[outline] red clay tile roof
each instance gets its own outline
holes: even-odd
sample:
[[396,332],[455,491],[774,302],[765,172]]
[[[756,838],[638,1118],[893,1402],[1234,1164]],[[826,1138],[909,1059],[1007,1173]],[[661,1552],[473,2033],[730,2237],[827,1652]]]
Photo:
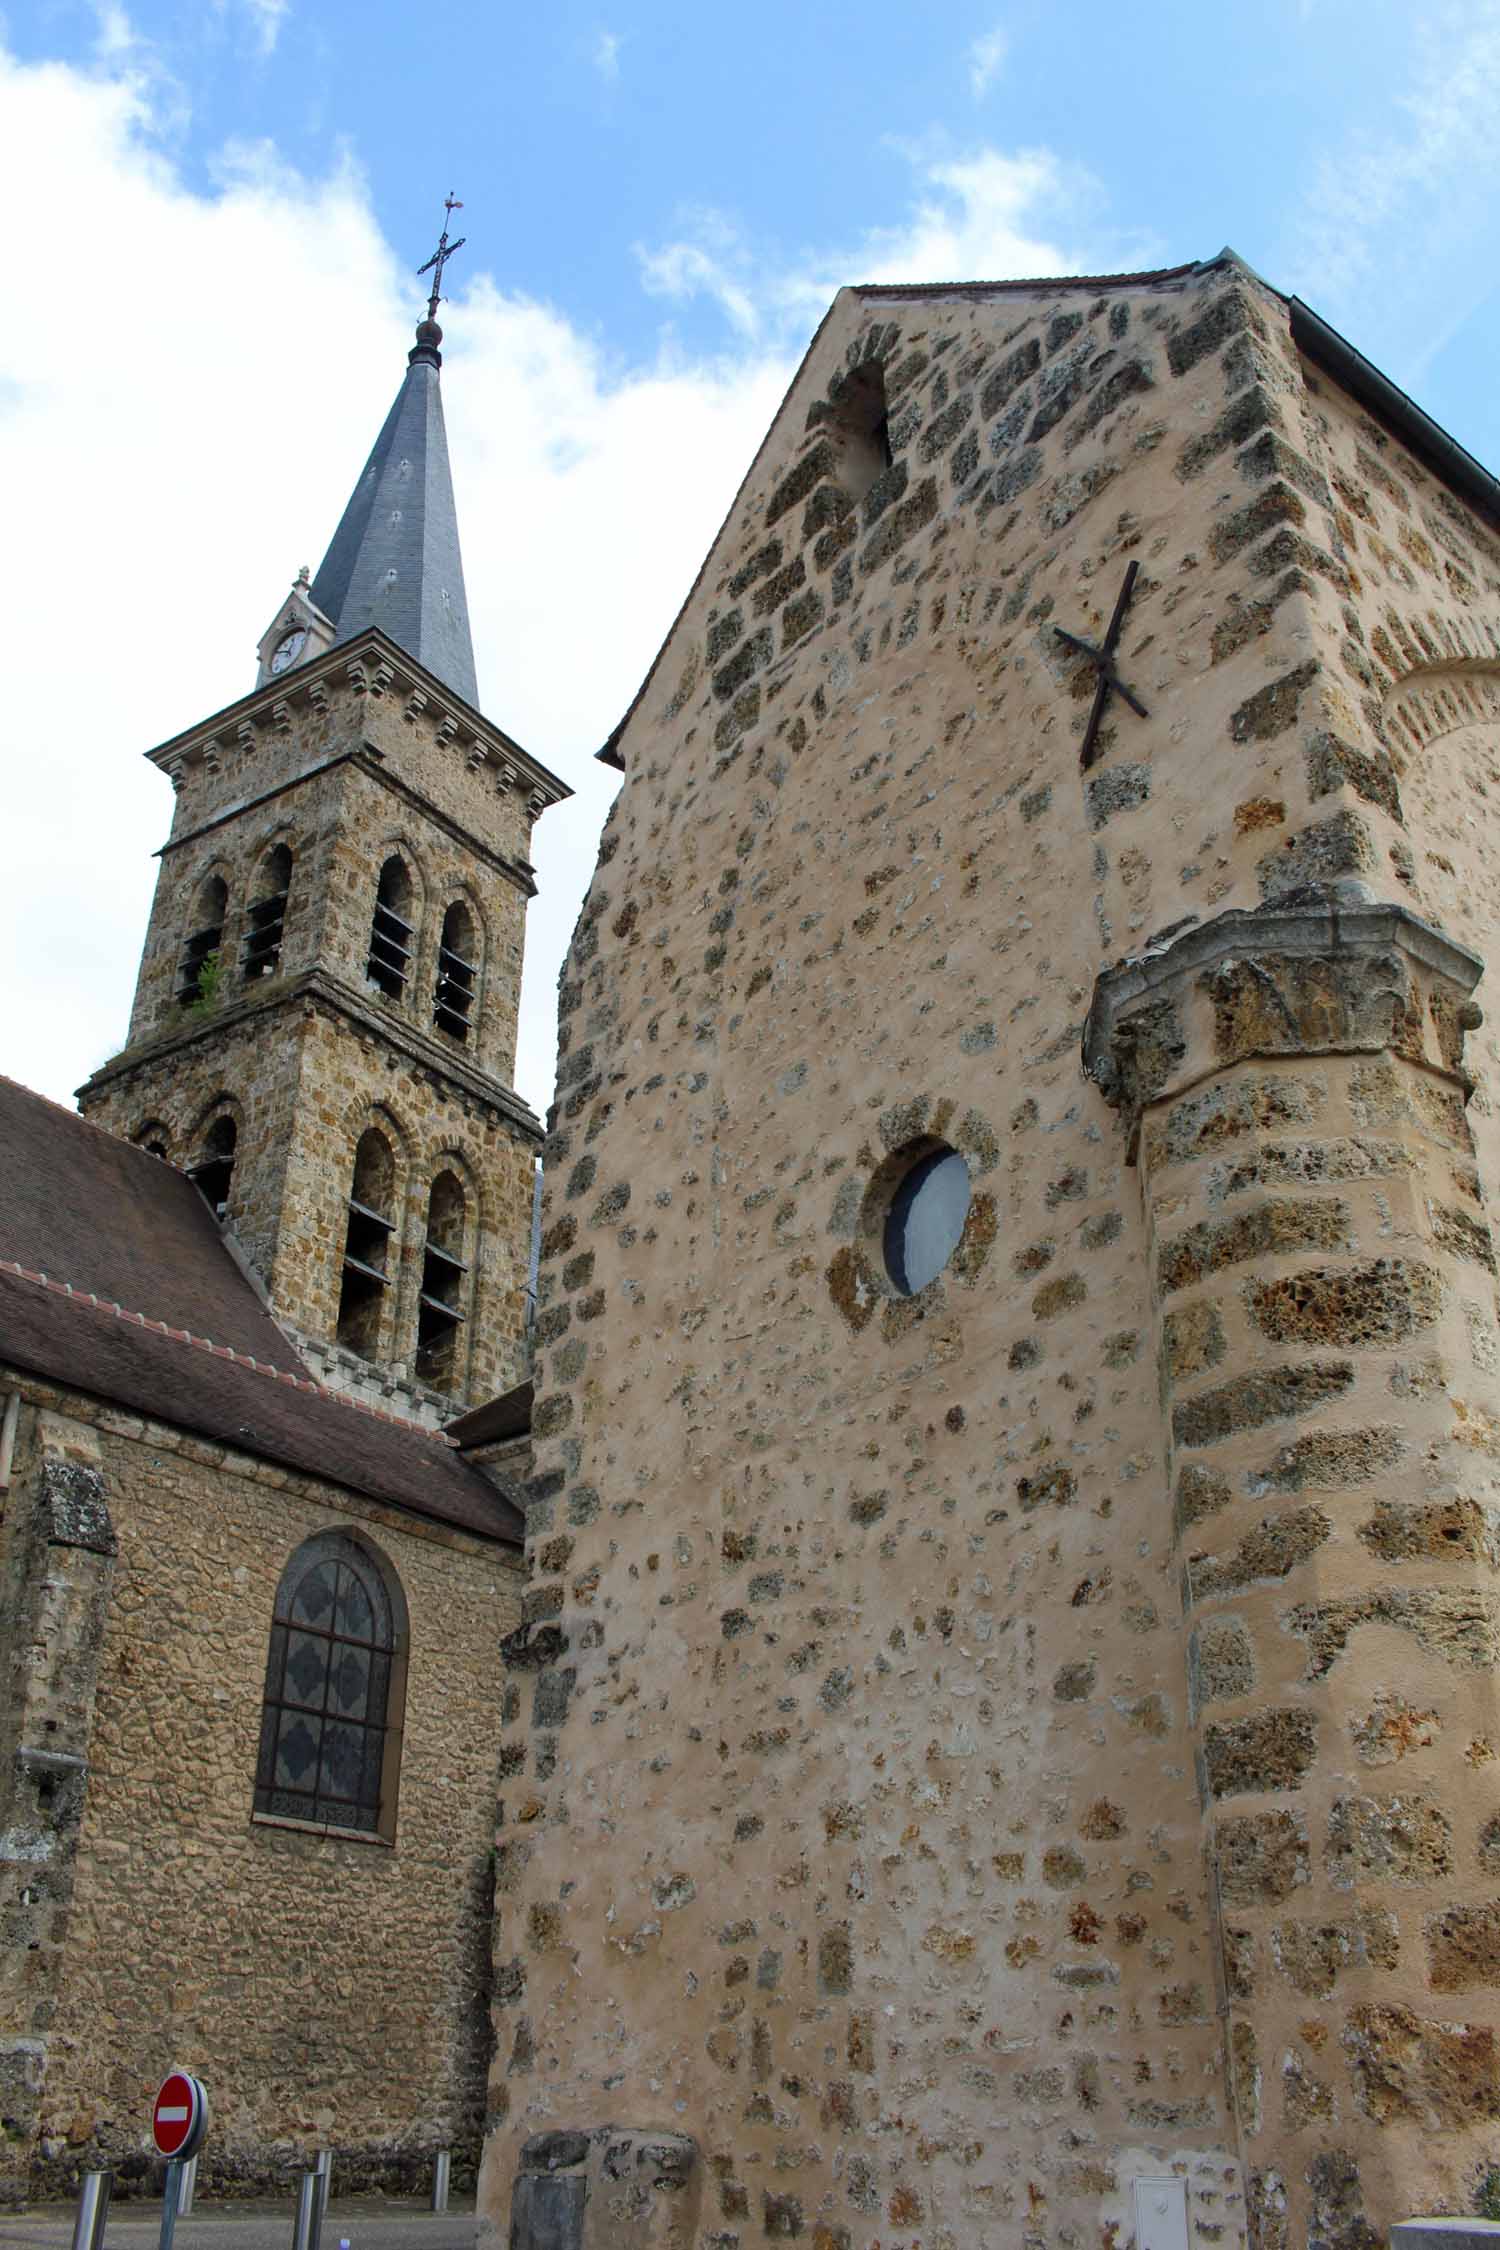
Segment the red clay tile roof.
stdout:
[[438,1435],[343,1398],[310,1381],[292,1347],[234,1261],[201,1194],[182,1173],[7,1079],[0,1079],[0,1360],[251,1454],[492,1540],[519,1545],[524,1527],[520,1509]]

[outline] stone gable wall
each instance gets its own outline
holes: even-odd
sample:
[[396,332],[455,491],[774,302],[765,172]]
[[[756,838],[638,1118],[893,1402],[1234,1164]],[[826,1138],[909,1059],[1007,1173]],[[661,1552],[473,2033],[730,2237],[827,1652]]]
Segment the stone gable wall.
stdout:
[[[508,1551],[21,1378],[27,1402],[2,1532],[7,1603],[43,1555],[52,1597],[46,1628],[6,1636],[39,1735],[49,1713],[85,1769],[83,1786],[38,1799],[39,1765],[7,1764],[6,1886],[5,2056],[26,2045],[30,2082],[25,2130],[5,2142],[10,2191],[64,2192],[87,2164],[114,2164],[119,2194],[149,2186],[149,2098],[170,2065],[197,2071],[211,2088],[215,2119],[199,2172],[208,2193],[286,2189],[318,2145],[334,2147],[342,2188],[424,2186],[436,2148],[452,2145],[459,2176],[475,2161],[489,2043],[487,2010],[492,1824],[505,1694],[497,1641],[518,1616],[517,1559]],[[410,1650],[395,1848],[250,1818],[268,1640],[276,1582],[296,1546],[324,1528],[353,1529],[374,1543],[400,1579],[410,1617]],[[61,1547],[38,1498],[69,1478],[97,1493],[109,1539]],[[90,1602],[86,1579],[112,1572],[109,1603]],[[82,1681],[92,1706],[75,1725]]]
[[[526,1631],[508,1645],[523,1701],[500,1818],[497,2043],[481,2211],[499,2228],[528,2135],[627,2127],[689,2135],[703,2164],[703,2245],[805,2237],[817,2247],[1125,2237],[1134,2176],[1181,2173],[1194,2242],[1370,2244],[1414,2184],[1452,2206],[1477,2162],[1483,2131],[1424,2145],[1420,2124],[1456,2126],[1490,2038],[1490,1999],[1472,1982],[1453,2054],[1422,2010],[1436,1892],[1405,1917],[1387,1888],[1356,1929],[1345,1874],[1383,1848],[1354,1736],[1402,1665],[1450,1733],[1445,1795],[1467,1788],[1493,1661],[1483,1633],[1451,1661],[1422,1632],[1485,1594],[1486,1544],[1402,1572],[1397,1514],[1441,1416],[1416,1411],[1410,1448],[1369,1446],[1440,1364],[1486,1429],[1494,1312],[1463,1106],[1464,970],[1371,952],[1351,987],[1259,956],[1213,1000],[1206,970],[1132,1006],[1104,1088],[1084,1077],[1079,1042],[1103,970],[1185,925],[1316,897],[1408,896],[1377,708],[1347,683],[1378,622],[1322,448],[1338,416],[1291,346],[1285,306],[1231,260],[1147,287],[848,293],[836,305],[620,741],[626,775],[564,973],[558,1118],[548,1146]],[[873,1189],[924,1135],[963,1151],[975,1192],[958,1255],[919,1298],[892,1295],[867,1225]],[[1110,703],[1089,770],[1078,759],[1095,673],[1053,630],[1101,639],[1129,561],[1140,565],[1118,664],[1149,716]],[[852,378],[874,358],[883,370],[893,464],[855,501],[840,436]],[[1490,535],[1417,478],[1463,584],[1475,649],[1496,609]],[[1337,1538],[1298,1534],[1300,1460],[1325,1432]],[[1423,1631],[1365,1603],[1389,1566]],[[1392,2022],[1365,2019],[1394,1960],[1405,1981]],[[1444,1962],[1483,1944],[1467,1922],[1438,1942]],[[1289,1058],[1257,1076],[1257,1040]]]

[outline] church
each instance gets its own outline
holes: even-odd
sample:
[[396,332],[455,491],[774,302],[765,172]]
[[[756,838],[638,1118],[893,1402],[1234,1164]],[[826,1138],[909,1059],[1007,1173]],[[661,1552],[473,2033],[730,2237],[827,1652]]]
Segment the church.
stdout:
[[1151,274],[840,291],[605,759],[624,776],[560,985],[558,1097],[545,1131],[509,1089],[531,823],[563,786],[477,711],[431,319],[323,566],[278,608],[251,695],[153,753],[177,795],[127,1046],[82,1089],[82,1120],[7,1087],[0,1260],[4,1600],[8,1610],[6,2148],[23,2192],[103,2160],[144,2171],[143,2091],[168,2061],[198,2071],[219,2098],[206,2178],[265,2183],[329,2142],[354,2179],[408,2184],[441,2145],[477,2164],[481,2239],[521,2250],[1042,2250],[1374,2250],[1409,2211],[1470,2212],[1500,2191],[1500,1339],[1490,1207],[1500,1170],[1500,1061],[1484,992],[1500,901],[1500,485],[1344,339],[1229,253]]
[[494,1819],[510,1685],[500,1646],[521,1623],[531,1254],[540,1123],[511,1088],[533,821],[567,788],[480,711],[440,394],[440,331],[431,315],[318,574],[292,587],[263,637],[253,691],[151,755],[176,794],[125,1047],[80,1090],[81,1118],[0,1080],[0,1613],[6,1658],[0,2064],[5,2194],[66,2193],[84,2164],[112,2164],[119,2188],[149,2182],[149,2096],[168,2068],[186,2063],[209,2085],[216,2122],[201,2168],[204,2191],[279,2188],[331,2144],[345,2189],[424,2185],[441,2147],[472,2180],[488,2066]]

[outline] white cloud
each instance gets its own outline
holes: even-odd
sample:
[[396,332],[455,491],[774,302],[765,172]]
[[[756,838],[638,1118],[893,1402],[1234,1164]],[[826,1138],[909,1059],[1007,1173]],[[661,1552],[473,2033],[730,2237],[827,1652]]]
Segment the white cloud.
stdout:
[[274,53],[282,30],[290,14],[291,0],[211,0],[214,16],[239,28],[243,41],[260,59],[267,59]]
[[[0,480],[8,498],[3,590],[8,647],[7,881],[0,899],[2,1068],[61,1098],[122,1042],[170,794],[138,753],[249,690],[256,639],[300,563],[317,562],[401,376],[422,289],[379,232],[354,164],[309,180],[265,143],[225,149],[204,192],[193,191],[154,135],[153,80],[15,63],[0,50],[0,202],[23,209],[39,176],[56,184],[48,225],[72,247],[42,314],[17,307],[0,326]],[[755,257],[727,222],[705,218],[694,241],[653,254],[648,278],[668,294],[711,288],[728,313],[730,345],[718,357],[688,356],[666,330],[656,362],[624,371],[556,309],[509,295],[477,277],[447,310],[445,395],[484,708],[579,792],[538,824],[518,1084],[537,1108],[550,1098],[556,982],[615,780],[592,756],[635,693],[780,401],[796,357],[837,284],[850,278],[939,278],[1065,270],[1077,262],[1063,220],[1077,198],[1047,157],[912,158],[918,191],[908,224],[779,269]]]
[[263,56],[269,56],[275,49],[281,30],[289,12],[289,0],[244,0],[245,9],[256,46]]
[[[1491,291],[1500,236],[1496,212],[1495,116],[1500,106],[1500,0],[1448,0],[1420,15],[1397,17],[1408,46],[1390,74],[1405,90],[1393,97],[1383,121],[1350,129],[1320,157],[1309,191],[1297,198],[1297,219],[1281,268],[1315,307],[1359,327],[1357,342],[1406,383],[1419,380],[1435,354]],[[1435,330],[1430,315],[1440,303],[1446,316]]]
[[601,30],[595,41],[591,58],[594,66],[601,76],[608,80],[614,80],[619,75],[619,58],[622,41],[620,36],[608,30]]
[[1009,50],[1009,37],[1005,30],[997,25],[974,41],[969,48],[967,58],[971,93],[976,101],[982,99],[1004,65]]
[[[913,143],[902,149],[913,173],[913,204],[901,225],[867,230],[857,241],[804,252],[787,262],[756,254],[722,213],[691,213],[683,235],[654,250],[636,250],[646,288],[662,296],[686,298],[701,294],[717,299],[736,330],[745,338],[778,339],[785,350],[806,337],[839,287],[848,282],[922,282],[978,278],[1021,278],[1079,271],[1083,242],[1098,243],[1099,189],[1085,173],[1062,165],[1046,149],[1008,153],[987,146],[965,156]],[[1149,263],[1148,251],[1131,243],[1125,263]]]
[[137,37],[126,10],[114,0],[95,0],[94,10],[97,26],[94,55],[105,65],[116,65],[136,47]]
[[[352,166],[319,181],[301,177],[264,145],[226,151],[209,195],[193,193],[153,142],[142,89],[56,66],[23,67],[0,54],[0,196],[22,209],[38,176],[56,183],[48,224],[72,243],[64,284],[48,292],[45,313],[0,321],[0,474],[8,495],[3,597],[13,662],[8,685],[7,882],[0,900],[1,1068],[61,1098],[121,1043],[171,794],[139,753],[250,689],[255,641],[301,561],[317,562],[402,374],[422,290],[380,235]],[[445,395],[485,709],[580,793],[538,825],[520,1085],[537,1106],[547,1102],[553,1069],[555,984],[615,777],[592,760],[652,659],[785,385],[786,360],[750,352],[720,367],[664,366],[621,375],[557,313],[476,282],[446,313]]]
[[680,238],[651,251],[637,245],[636,254],[643,285],[650,295],[684,301],[703,295],[717,301],[734,328],[746,339],[757,335],[762,325],[752,258],[734,226],[717,212],[706,210],[688,216],[689,238]]

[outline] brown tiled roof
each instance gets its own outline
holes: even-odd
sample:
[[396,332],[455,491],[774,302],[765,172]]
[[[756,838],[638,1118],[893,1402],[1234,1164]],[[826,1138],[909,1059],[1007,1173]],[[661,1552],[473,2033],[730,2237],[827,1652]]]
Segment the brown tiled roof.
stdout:
[[8,1080],[0,1079],[0,1360],[185,1430],[488,1539],[519,1545],[524,1529],[521,1511],[441,1436],[343,1398],[314,1383],[226,1248],[202,1195],[182,1173]]
[[468,1449],[526,1435],[530,1432],[534,1397],[534,1383],[529,1380],[470,1409],[446,1426],[446,1434],[460,1447]]
[[303,1372],[297,1355],[226,1249],[212,1212],[193,1182],[173,1167],[7,1078],[0,1077],[0,1257],[281,1368]]

